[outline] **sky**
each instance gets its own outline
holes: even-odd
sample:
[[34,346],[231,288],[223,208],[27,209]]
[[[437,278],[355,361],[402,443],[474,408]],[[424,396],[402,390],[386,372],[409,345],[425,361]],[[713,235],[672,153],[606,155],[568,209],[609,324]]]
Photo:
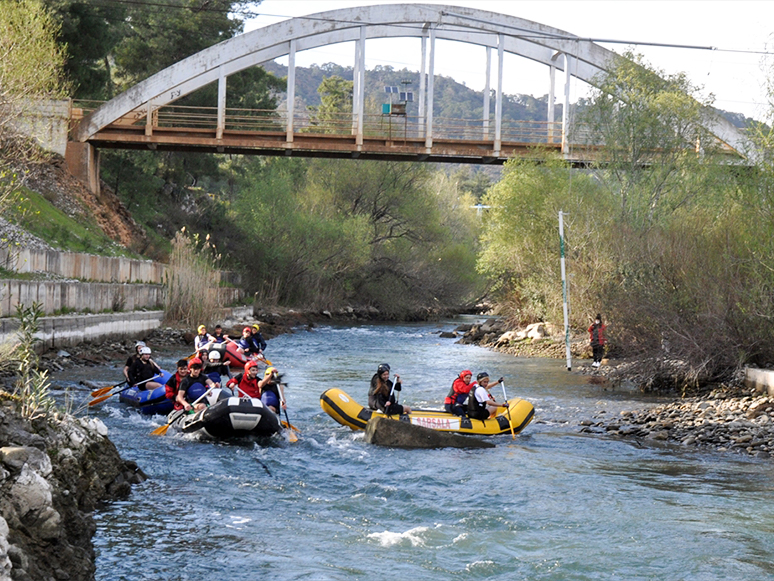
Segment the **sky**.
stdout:
[[[597,42],[604,47],[621,53],[629,47],[644,56],[646,61],[669,74],[685,72],[693,84],[702,87],[704,95],[713,94],[716,107],[762,120],[768,112],[765,88],[766,70],[774,61],[774,2],[765,0],[692,0],[453,0],[444,2],[426,0],[420,3],[471,7],[516,16],[566,31],[580,37],[624,41],[624,44]],[[483,90],[485,82],[485,48],[438,40],[435,74],[451,77],[475,90]],[[336,9],[377,4],[392,4],[401,2],[377,0],[265,0],[251,9],[259,15],[247,20],[245,30],[249,31],[290,18]],[[373,39],[366,42],[366,69],[381,65],[418,71],[420,66],[419,39]],[[503,91],[507,94],[531,94],[538,97],[548,93],[548,68],[513,55],[506,55]],[[354,43],[343,43],[298,53],[296,59],[297,67],[333,62],[347,67],[354,64]],[[636,43],[654,43],[714,47],[719,50],[705,50],[648,46]],[[588,88],[582,81],[571,84],[571,101],[586,95]],[[492,68],[493,89],[496,68]],[[288,63],[286,57],[277,62]]]

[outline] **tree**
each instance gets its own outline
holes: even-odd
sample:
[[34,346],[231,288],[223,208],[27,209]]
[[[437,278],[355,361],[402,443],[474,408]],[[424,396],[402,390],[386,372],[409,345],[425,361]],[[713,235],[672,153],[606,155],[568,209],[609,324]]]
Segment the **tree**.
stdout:
[[57,39],[62,46],[66,56],[65,71],[73,87],[72,97],[86,99],[110,99],[116,94],[112,76],[115,46],[130,32],[129,21],[129,4],[118,3],[114,4],[94,3],[82,0],[43,0],[60,27]]
[[579,127],[586,131],[585,143],[593,147],[603,145],[600,151],[600,168],[596,174],[619,199],[621,217],[631,217],[651,223],[663,212],[670,212],[686,203],[700,190],[696,187],[685,187],[684,173],[695,171],[713,156],[715,140],[703,125],[703,108],[710,105],[711,99],[701,100],[698,88],[691,84],[684,73],[669,75],[649,67],[640,56],[628,52],[615,60],[610,71],[599,76],[591,98],[579,116]]
[[56,43],[57,27],[50,15],[37,0],[11,0],[0,3],[0,153],[0,213],[3,213],[11,199],[15,184],[10,167],[28,158],[36,149],[30,140],[21,136],[15,122],[26,114],[36,100],[62,97],[67,86],[63,83],[63,51]]
[[313,125],[321,128],[324,133],[347,133],[351,125],[353,82],[344,80],[341,76],[334,76],[323,78],[317,90],[320,96],[321,104],[317,107],[309,107],[310,111],[317,112],[312,121]]

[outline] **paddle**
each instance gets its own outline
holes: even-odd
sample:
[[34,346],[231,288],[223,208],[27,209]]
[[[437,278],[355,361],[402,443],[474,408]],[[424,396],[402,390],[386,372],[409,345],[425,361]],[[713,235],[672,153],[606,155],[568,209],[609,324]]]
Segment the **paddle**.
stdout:
[[123,381],[114,385],[101,388],[93,390],[90,395],[93,397],[95,397],[103,395],[118,387],[127,383],[127,379]]
[[[170,414],[170,418],[167,423],[155,429],[151,433],[151,435],[165,435],[172,423],[173,423],[181,416],[186,413],[185,409],[175,411]],[[198,398],[191,404],[192,408],[195,408],[196,404],[197,404],[208,395],[216,388],[210,388],[203,394]]]
[[516,440],[515,439],[515,434],[512,422],[510,411],[510,407],[508,404],[506,390],[503,382],[501,382],[502,390],[503,388],[504,401],[506,408],[509,420],[509,424],[512,435],[512,439]]
[[133,387],[141,385],[159,377],[159,375],[155,375],[148,379],[138,383],[134,385],[130,385],[117,391],[115,391],[94,399],[88,403],[88,406],[91,407],[96,405],[108,399],[114,395],[119,394],[132,388]]
[[390,409],[390,405],[389,405],[393,395],[397,381],[394,381],[389,395],[386,403],[384,412],[387,417],[388,415],[388,417],[392,415],[388,410]]
[[[290,426],[289,418],[287,412],[285,405],[285,400],[283,395],[283,391],[281,387],[282,386],[278,386],[278,391],[280,395],[280,404],[285,416],[288,426]],[[298,438],[294,432],[291,430],[287,432],[288,434],[288,438],[289,442],[294,443],[298,441]]]

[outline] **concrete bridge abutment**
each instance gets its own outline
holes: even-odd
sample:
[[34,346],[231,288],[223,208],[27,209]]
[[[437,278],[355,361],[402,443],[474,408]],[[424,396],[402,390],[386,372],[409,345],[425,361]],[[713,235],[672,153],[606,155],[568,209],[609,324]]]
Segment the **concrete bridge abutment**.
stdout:
[[67,143],[65,156],[66,166],[70,174],[80,180],[90,191],[96,195],[100,194],[100,180],[99,176],[100,162],[99,150],[87,142],[78,142],[68,141]]

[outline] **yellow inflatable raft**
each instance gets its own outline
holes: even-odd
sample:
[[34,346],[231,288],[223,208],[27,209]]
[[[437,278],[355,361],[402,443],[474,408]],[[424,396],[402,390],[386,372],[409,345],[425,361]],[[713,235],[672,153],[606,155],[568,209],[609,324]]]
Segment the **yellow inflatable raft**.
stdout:
[[[529,402],[519,399],[512,399],[508,408],[493,418],[482,420],[459,417],[440,410],[416,410],[412,409],[411,413],[398,416],[386,416],[392,419],[410,422],[415,425],[442,431],[464,434],[490,435],[509,434],[512,428],[514,433],[520,433],[533,418],[534,408]],[[320,398],[321,408],[337,422],[354,430],[364,430],[369,419],[373,416],[385,416],[382,412],[364,408],[341,389],[334,388],[324,391]]]

